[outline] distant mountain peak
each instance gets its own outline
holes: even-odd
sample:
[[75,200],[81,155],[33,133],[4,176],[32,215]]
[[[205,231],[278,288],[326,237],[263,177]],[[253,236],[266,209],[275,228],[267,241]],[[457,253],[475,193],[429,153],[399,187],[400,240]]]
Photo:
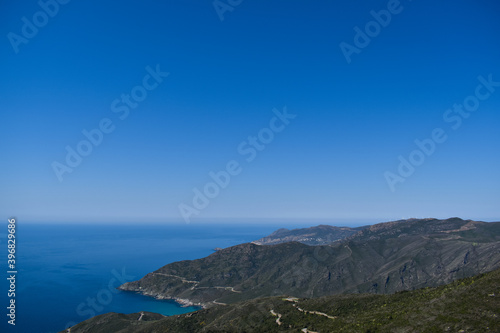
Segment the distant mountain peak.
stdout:
[[326,245],[346,238],[356,233],[364,227],[356,228],[331,226],[329,225],[319,225],[314,227],[293,229],[291,230],[284,228],[279,229],[267,236],[253,242],[252,243],[259,245],[272,245],[289,242],[297,242],[309,245]]

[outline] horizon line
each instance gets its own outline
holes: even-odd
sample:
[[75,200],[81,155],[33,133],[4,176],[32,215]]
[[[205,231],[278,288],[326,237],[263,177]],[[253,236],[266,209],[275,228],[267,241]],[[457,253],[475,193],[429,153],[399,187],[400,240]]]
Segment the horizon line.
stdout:
[[309,225],[316,223],[330,225],[339,224],[344,224],[349,225],[353,224],[360,225],[366,224],[370,225],[380,223],[412,219],[433,219],[444,220],[452,218],[460,218],[464,220],[468,220],[488,222],[500,222],[500,218],[491,217],[485,218],[473,218],[456,216],[440,217],[429,216],[423,217],[389,217],[385,218],[375,217],[370,218],[362,217],[354,217],[344,218],[340,217],[324,218],[298,217],[291,218],[269,217],[256,217],[252,218],[242,217],[217,217],[209,218],[207,217],[195,219],[191,222],[187,223],[178,218],[150,218],[144,219],[144,217],[132,218],[121,218],[103,219],[99,220],[92,218],[87,220],[79,219],[49,219],[43,218],[39,219],[29,218],[25,220],[12,215],[10,218],[15,218],[17,223],[21,222],[24,224],[68,224],[79,225],[83,224],[88,225],[113,225],[122,224],[127,225],[131,224],[152,225],[159,225],[163,224],[174,225],[197,225],[204,224],[215,225],[219,224],[224,225],[233,222],[239,222],[247,225],[252,224],[258,225],[268,223],[284,224],[286,223],[294,225],[298,224]]

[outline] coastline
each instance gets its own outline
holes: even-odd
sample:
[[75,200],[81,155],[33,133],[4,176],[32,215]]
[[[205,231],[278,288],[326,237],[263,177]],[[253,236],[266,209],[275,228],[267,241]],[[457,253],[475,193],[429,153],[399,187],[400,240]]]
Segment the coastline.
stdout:
[[141,293],[143,295],[153,297],[158,300],[172,300],[179,304],[183,308],[192,306],[193,307],[199,307],[200,309],[204,309],[208,308],[208,304],[199,302],[195,303],[195,302],[188,299],[179,298],[177,297],[165,296],[161,295],[153,296]]
[[189,299],[182,298],[164,295],[158,294],[149,293],[146,291],[127,289],[120,287],[115,288],[121,291],[130,292],[153,298],[157,300],[170,300],[176,302],[179,306],[183,308],[190,307],[195,307],[200,308],[196,310],[209,308],[211,306],[207,303],[193,301]]

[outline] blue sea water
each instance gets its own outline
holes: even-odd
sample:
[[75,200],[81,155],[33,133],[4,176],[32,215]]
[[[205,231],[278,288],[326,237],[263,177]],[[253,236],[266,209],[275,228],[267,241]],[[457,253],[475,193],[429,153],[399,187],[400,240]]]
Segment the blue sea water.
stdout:
[[161,301],[134,293],[118,291],[115,288],[124,282],[138,279],[168,263],[181,260],[202,258],[212,253],[215,247],[226,247],[258,239],[276,230],[280,226],[262,225],[145,225],[141,223],[124,225],[72,224],[18,224],[16,235],[17,252],[16,309],[16,326],[7,323],[8,289],[6,228],[0,231],[0,252],[5,254],[1,263],[3,279],[0,285],[2,307],[0,332],[45,333],[57,332],[98,314],[109,312],[132,313],[143,311],[148,311],[171,315],[195,311],[195,307],[184,308],[172,301]]

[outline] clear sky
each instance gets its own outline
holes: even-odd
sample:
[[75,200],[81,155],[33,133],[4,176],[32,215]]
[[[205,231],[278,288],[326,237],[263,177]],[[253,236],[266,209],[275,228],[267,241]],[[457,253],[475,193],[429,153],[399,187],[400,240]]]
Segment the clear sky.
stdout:
[[[223,0],[216,2],[199,0],[131,1],[4,1],[0,5],[1,53],[0,108],[0,217],[31,221],[97,222],[118,221],[175,221],[203,219],[322,219],[335,221],[386,220],[413,217],[458,217],[500,221],[500,19],[500,4],[493,0],[415,1]],[[93,133],[93,144],[82,132]],[[219,174],[218,185],[209,173]]]

